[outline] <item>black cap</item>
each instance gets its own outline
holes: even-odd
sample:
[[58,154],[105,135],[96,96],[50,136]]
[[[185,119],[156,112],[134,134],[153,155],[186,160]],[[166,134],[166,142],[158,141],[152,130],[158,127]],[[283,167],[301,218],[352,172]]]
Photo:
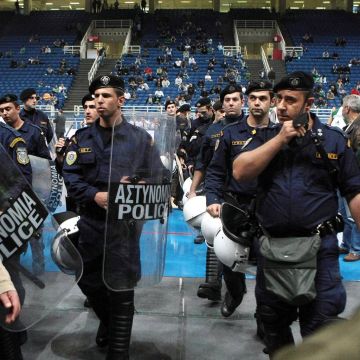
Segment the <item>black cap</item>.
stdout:
[[299,71],[289,74],[284,77],[276,84],[274,88],[274,92],[277,92],[281,90],[291,90],[310,91],[312,90],[314,85],[314,81],[312,75],[308,73],[300,71]]
[[221,91],[220,96],[220,100],[222,104],[224,99],[224,98],[227,94],[231,94],[235,92],[239,92],[240,93],[240,97],[243,98],[242,89],[242,87],[236,84],[232,84],[227,86]]
[[12,102],[16,102],[17,104],[18,98],[15,94],[6,94],[4,95],[0,98],[0,104],[1,104]]
[[168,100],[167,102],[166,100],[165,107],[165,111],[169,105],[175,105],[176,107],[176,102],[173,100]]
[[26,89],[25,89],[21,92],[20,97],[20,98],[22,102],[26,102],[32,95],[36,94],[36,90],[33,88],[28,88]]
[[191,106],[188,104],[184,104],[176,111],[179,112],[186,112],[191,110]]
[[84,108],[85,103],[88,101],[94,101],[94,97],[89,93],[85,95],[82,99],[82,105]]
[[222,109],[222,105],[221,101],[216,101],[213,105],[214,112],[215,111],[217,111]]
[[99,89],[100,88],[112,88],[119,89],[123,91],[125,87],[124,80],[120,77],[112,75],[103,75],[94,79],[91,83],[89,87],[89,92],[94,95],[95,90]]
[[211,102],[210,98],[204,97],[202,99],[201,97],[198,101],[197,100],[196,107],[211,106]]
[[252,81],[248,86],[246,90],[245,94],[248,95],[252,92],[257,91],[270,91],[274,90],[272,89],[273,87],[271,83],[267,81]]

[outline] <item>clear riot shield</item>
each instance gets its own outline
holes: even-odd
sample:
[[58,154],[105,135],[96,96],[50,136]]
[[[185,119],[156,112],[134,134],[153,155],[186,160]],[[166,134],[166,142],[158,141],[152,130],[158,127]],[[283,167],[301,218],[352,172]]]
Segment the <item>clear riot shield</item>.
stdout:
[[109,183],[103,271],[104,282],[108,288],[114,291],[128,290],[137,287],[146,287],[160,282],[163,274],[164,267],[167,227],[171,189],[172,160],[175,149],[175,132],[176,126],[175,119],[156,113],[137,113],[127,118],[128,123],[135,124],[137,128],[127,125],[125,132],[123,123],[113,128],[113,139]]
[[55,213],[59,207],[63,206],[64,198],[63,194],[65,191],[64,182],[62,176],[57,172],[55,162],[51,160],[46,159],[31,155],[29,155],[32,171],[32,189],[36,194],[43,202],[47,208],[51,213]]
[[22,308],[20,315],[14,323],[10,324],[5,323],[6,310],[0,305],[0,326],[12,331],[21,331],[28,328],[42,319],[67,295],[80,278],[82,271],[82,263],[81,256],[66,235],[66,231],[59,229],[51,214],[44,204],[33,190],[15,164],[10,158],[2,146],[0,146],[0,258],[9,273],[21,300]]

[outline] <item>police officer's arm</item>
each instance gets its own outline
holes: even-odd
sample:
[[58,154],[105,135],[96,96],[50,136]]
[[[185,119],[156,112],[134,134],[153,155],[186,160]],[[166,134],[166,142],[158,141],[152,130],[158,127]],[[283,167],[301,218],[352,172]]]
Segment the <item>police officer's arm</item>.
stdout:
[[202,170],[195,170],[191,185],[188,196],[188,198],[191,198],[196,196],[196,190],[199,186],[203,180],[205,176],[205,172]]
[[224,192],[225,184],[228,172],[227,165],[228,155],[229,157],[228,151],[229,147],[228,142],[225,136],[222,136],[214,153],[206,172],[205,179],[206,198],[207,204],[207,211],[214,217],[220,216],[220,210]]
[[0,263],[0,303],[7,309],[9,309],[9,313],[7,314],[5,319],[6,323],[10,323],[14,321],[19,314],[21,307],[19,298],[14,286],[10,278],[9,274],[1,262]]
[[26,146],[25,140],[20,137],[14,139],[10,145],[9,154],[16,165],[21,172],[23,174],[30,185],[32,184],[32,171],[27,151]]
[[237,181],[251,180],[255,178],[266,168],[282,147],[290,142],[295,136],[303,136],[306,131],[302,128],[294,128],[292,121],[285,121],[282,126],[280,132],[273,138],[262,145],[250,151],[246,151],[246,147],[242,153],[233,161],[233,176]]
[[349,201],[349,208],[353,218],[356,224],[358,229],[360,229],[360,193],[359,193]]

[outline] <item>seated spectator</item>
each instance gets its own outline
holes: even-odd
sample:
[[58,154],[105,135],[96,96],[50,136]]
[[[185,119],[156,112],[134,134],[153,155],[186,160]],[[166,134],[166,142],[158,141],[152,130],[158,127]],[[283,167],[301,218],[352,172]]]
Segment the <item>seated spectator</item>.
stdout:
[[152,105],[154,103],[154,99],[152,94],[149,94],[147,100],[146,99],[146,104]]
[[182,62],[180,59],[176,59],[176,61],[174,63],[174,67],[177,68],[181,68]]
[[161,83],[161,86],[166,88],[170,86],[170,81],[166,78],[164,78]]
[[59,48],[61,47],[61,40],[60,39],[56,39],[53,43],[54,47]]
[[161,101],[164,96],[164,94],[162,90],[160,89],[162,88],[157,88],[154,94],[154,103],[161,103]]
[[205,76],[205,78],[204,76],[205,81],[212,81],[212,80],[211,76],[210,71],[208,71]]
[[322,54],[322,58],[327,59],[331,56],[330,55],[328,51],[326,49]]
[[175,77],[175,85],[179,87],[182,83],[183,81],[183,80],[180,75],[177,75],[176,79]]
[[188,64],[189,62],[190,67],[191,66],[194,64],[196,64],[196,60],[195,60],[194,56],[190,56],[189,59]]
[[67,75],[73,76],[71,75],[76,75],[76,70],[73,68],[68,68],[66,72],[67,72]]
[[22,49],[19,50],[19,52],[22,56],[23,53],[24,55],[26,51],[26,47],[24,46],[20,48]]
[[50,66],[48,66],[46,70],[45,76],[46,75],[52,75],[54,73],[54,69]]
[[335,99],[335,95],[334,94],[331,90],[330,88],[327,93],[326,98],[329,100],[333,100]]
[[131,97],[131,95],[128,89],[126,88],[124,92],[124,96],[126,100],[129,100]]
[[223,51],[223,46],[221,42],[218,42],[217,49],[218,47],[218,51]]

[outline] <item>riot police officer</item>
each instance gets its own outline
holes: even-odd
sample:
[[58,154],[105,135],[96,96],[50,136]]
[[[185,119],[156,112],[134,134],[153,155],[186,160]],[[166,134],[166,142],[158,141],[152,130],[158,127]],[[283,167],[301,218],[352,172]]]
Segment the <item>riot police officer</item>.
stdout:
[[[222,94],[223,106],[226,114],[225,119],[229,123],[222,130],[221,135],[217,140],[215,151],[206,173],[206,186],[207,210],[212,216],[217,217],[220,215],[220,205],[225,201],[229,202],[241,208],[246,211],[251,211],[251,204],[254,198],[256,191],[256,181],[241,183],[237,182],[232,176],[232,161],[238,154],[245,143],[251,140],[258,128],[269,126],[269,110],[273,99],[272,86],[269,82],[260,82],[251,82],[246,91],[248,98],[249,115],[245,118],[241,117],[242,94],[240,89],[225,88]],[[234,272],[224,264],[223,269],[224,280],[227,286],[227,292],[221,308],[222,315],[226,317],[230,316],[240,304],[246,291],[245,274],[240,272]]]
[[25,121],[27,121],[40,127],[44,133],[48,144],[53,140],[54,132],[52,126],[46,114],[40,110],[36,109],[38,98],[36,94],[36,90],[32,88],[28,88],[21,91],[20,98],[23,103],[24,107],[20,112],[20,117]]
[[[280,124],[257,131],[251,142],[244,145],[240,155],[233,162],[233,176],[238,180],[258,179],[256,214],[264,233],[260,240],[255,294],[257,300],[260,317],[264,326],[265,340],[270,356],[284,344],[294,343],[290,327],[291,323],[299,317],[301,335],[305,336],[311,333],[344,310],[346,301],[346,293],[341,281],[338,258],[338,244],[336,233],[339,229],[337,188],[347,200],[355,222],[360,225],[360,171],[352,150],[348,148],[346,139],[341,130],[324,125],[320,121],[310,110],[313,101],[312,90],[314,82],[311,75],[300,71],[289,74],[275,85],[277,112]],[[267,250],[279,246],[273,255],[283,254],[284,249],[279,244],[287,247],[287,252],[280,262],[283,270],[276,269],[274,277],[269,276],[273,267]],[[301,251],[304,263],[303,267],[292,267],[285,259],[299,257]],[[304,272],[312,274],[302,279],[302,287],[297,281]],[[279,275],[293,274],[283,282]],[[283,289],[288,286],[291,291],[285,293]]]
[[[132,166],[134,162],[146,161],[155,154],[148,148],[153,145],[150,135],[144,130],[128,123],[122,114],[121,108],[125,101],[124,94],[124,81],[118,77],[105,75],[94,79],[89,88],[90,93],[95,96],[96,108],[100,118],[91,126],[78,130],[72,140],[65,157],[63,173],[69,195],[75,199],[80,206],[80,213],[81,217],[78,223],[80,235],[78,249],[82,256],[84,264],[84,274],[79,283],[81,290],[88,298],[94,310],[101,322],[99,330],[103,334],[102,325],[107,331],[108,339],[101,339],[101,346],[108,344],[107,360],[129,359],[129,348],[134,310],[134,290],[130,288],[119,292],[108,289],[104,284],[102,272],[103,268],[104,242],[106,210],[108,205],[108,181],[110,169],[111,142],[113,126],[114,126],[114,137],[121,138],[121,149],[116,149],[117,154],[121,154],[124,166],[130,160]],[[134,255],[129,273],[133,285],[139,278],[139,265]],[[124,241],[128,234],[132,234],[134,230],[122,234]],[[143,140],[138,144],[134,146],[134,138]],[[132,244],[136,246],[137,239],[133,239]],[[158,154],[158,163],[162,163]],[[126,264],[119,263],[120,268]],[[133,227],[136,231],[136,223]],[[139,252],[138,248],[133,251]]]
[[[32,175],[29,157],[28,156],[25,141],[16,130],[3,123],[0,123],[0,144],[16,165],[25,177],[30,185],[32,180]],[[22,357],[20,345],[23,342],[18,333],[11,332],[3,329],[0,326],[0,357],[5,359],[14,360],[22,360]],[[21,301],[24,297],[24,290],[17,271],[13,270],[10,275]],[[14,306],[18,307],[15,297],[14,299]],[[7,161],[9,159],[3,159],[3,161]],[[7,174],[3,174],[3,176],[7,176]],[[3,298],[6,297],[3,293]],[[20,186],[24,186],[21,183]]]
[[20,105],[19,107],[17,96],[13,94],[7,94],[0,98],[0,113],[6,123],[20,133],[22,137],[26,142],[26,146],[28,154],[36,156],[43,158],[50,159],[50,154],[48,148],[47,148],[44,134],[41,128],[29,122],[22,120],[19,114],[20,112]]

